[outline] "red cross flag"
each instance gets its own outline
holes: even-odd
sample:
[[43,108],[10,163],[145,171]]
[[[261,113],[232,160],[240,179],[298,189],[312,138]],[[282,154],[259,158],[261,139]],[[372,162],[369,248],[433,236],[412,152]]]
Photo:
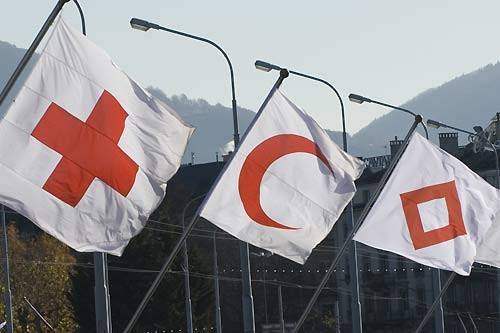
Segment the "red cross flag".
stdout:
[[388,181],[356,235],[354,239],[367,245],[399,254],[425,265],[441,269],[451,270],[463,275],[469,275],[477,253],[477,248],[482,242],[495,219],[500,207],[500,195],[498,191],[456,158],[434,145],[416,132]]
[[303,264],[315,246],[325,238],[356,191],[354,180],[360,176],[364,168],[364,163],[341,150],[309,115],[295,105],[277,89],[266,105],[256,117],[230,162],[226,166],[205,202],[200,215],[235,237],[283,256],[296,262]]
[[150,96],[114,64],[107,54],[84,36],[59,20],[34,69],[4,117],[0,120],[0,201],[30,219],[45,231],[79,251],[99,251],[120,255],[131,238],[141,231],[148,217],[164,197],[167,181],[178,169],[185,147],[193,129],[182,122],[173,110]]

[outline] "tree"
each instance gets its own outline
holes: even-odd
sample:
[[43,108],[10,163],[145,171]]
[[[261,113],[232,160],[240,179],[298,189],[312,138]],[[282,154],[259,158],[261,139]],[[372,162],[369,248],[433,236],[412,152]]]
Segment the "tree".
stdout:
[[[20,234],[16,223],[11,223],[8,227],[9,255],[11,271],[11,285],[13,300],[13,319],[15,332],[36,332],[36,317],[25,301],[24,296],[36,307],[54,328],[57,332],[73,332],[79,329],[74,317],[73,306],[69,298],[72,287],[71,277],[75,260],[67,246],[45,233],[30,234],[26,233]],[[5,304],[0,304],[0,317],[5,319]],[[2,294],[5,288],[2,283]],[[42,331],[46,330],[42,326]]]

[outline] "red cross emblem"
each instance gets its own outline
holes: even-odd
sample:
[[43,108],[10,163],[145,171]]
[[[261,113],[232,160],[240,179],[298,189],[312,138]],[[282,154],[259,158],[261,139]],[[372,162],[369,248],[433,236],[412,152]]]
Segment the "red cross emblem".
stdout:
[[47,146],[61,154],[62,158],[45,183],[43,189],[73,207],[81,200],[94,178],[98,178],[123,196],[127,196],[135,181],[138,165],[117,145],[125,126],[125,120],[128,115],[117,100],[109,92],[104,91],[97,102],[86,122],[83,122],[56,104],[52,103],[36,126],[31,135]]
[[[467,234],[462,215],[461,206],[454,180],[446,183],[437,184],[425,187],[412,191],[400,194],[403,208],[411,239],[415,250],[427,247],[451,240],[457,237]],[[424,230],[418,207],[419,204],[444,197],[446,204],[449,221],[448,225],[435,229],[427,231]]]

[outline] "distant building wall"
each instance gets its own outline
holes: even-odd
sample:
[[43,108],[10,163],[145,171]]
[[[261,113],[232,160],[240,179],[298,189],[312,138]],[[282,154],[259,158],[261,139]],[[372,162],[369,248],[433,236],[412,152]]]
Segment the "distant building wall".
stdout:
[[395,156],[399,149],[402,145],[404,141],[397,138],[397,136],[395,136],[395,139],[390,141],[390,145],[391,157],[392,158]]
[[456,132],[453,132],[449,133],[439,133],[439,145],[442,149],[455,156],[457,156],[459,151],[458,140],[458,133]]

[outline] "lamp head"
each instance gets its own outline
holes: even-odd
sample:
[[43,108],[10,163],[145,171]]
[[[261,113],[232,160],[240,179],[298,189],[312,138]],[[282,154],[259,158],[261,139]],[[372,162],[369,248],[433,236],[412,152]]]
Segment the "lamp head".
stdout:
[[473,128],[476,133],[478,134],[483,132],[483,128],[480,126],[474,126]]
[[350,94],[348,97],[350,101],[358,104],[362,104],[364,102],[371,102],[371,100],[367,98],[360,95],[354,94]]
[[436,129],[440,128],[443,125],[440,122],[429,119],[426,122],[428,126]]
[[255,68],[263,71],[268,72],[272,70],[278,70],[278,71],[282,69],[281,67],[275,65],[259,60],[258,59],[255,63]]
[[142,31],[148,31],[151,27],[152,29],[152,25],[150,22],[140,19],[136,18],[132,18],[130,22],[131,27],[134,29]]

